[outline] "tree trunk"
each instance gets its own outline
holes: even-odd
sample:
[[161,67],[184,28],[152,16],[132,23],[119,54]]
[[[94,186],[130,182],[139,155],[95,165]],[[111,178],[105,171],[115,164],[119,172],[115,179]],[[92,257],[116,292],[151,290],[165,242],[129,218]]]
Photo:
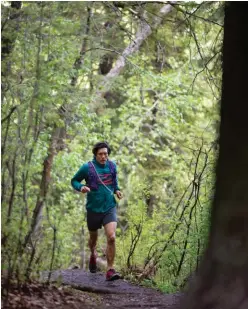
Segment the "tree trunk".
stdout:
[[220,149],[216,174],[216,190],[212,208],[211,225],[208,248],[205,254],[197,275],[189,289],[189,293],[183,301],[182,309],[248,309],[248,140],[247,101],[248,44],[247,35],[248,25],[247,12],[248,7],[247,2],[227,2],[225,9],[224,38],[223,51],[223,78],[220,135]]
[[84,56],[87,46],[87,40],[88,40],[87,36],[89,35],[91,23],[92,14],[92,10],[88,5],[87,9],[87,13],[88,13],[86,25],[85,37],[83,41],[79,57],[75,60],[73,68],[76,70],[75,74],[76,75],[72,77],[71,82],[71,86],[76,86],[78,79],[78,71],[82,66],[84,62]]
[[[2,61],[11,53],[16,39],[18,27],[19,27],[19,19],[21,12],[22,1],[11,1],[9,19],[8,17],[4,23],[3,21],[2,28],[2,36],[1,40],[2,44],[1,48],[2,56]],[[10,23],[8,28],[12,26],[12,35],[10,39],[10,33],[5,34],[7,33],[4,29],[9,20],[9,24]]]
[[[2,62],[1,71],[2,76],[1,87],[2,92],[1,94],[2,102],[4,97],[5,93],[8,89],[8,84],[6,81],[6,77],[7,77],[10,64],[7,58],[11,53],[14,47],[15,42],[17,37],[19,25],[19,18],[21,14],[21,10],[22,2],[20,1],[11,1],[10,8],[10,12],[8,16],[5,21],[2,21],[1,29],[2,33],[1,42],[1,64]],[[5,31],[5,27],[8,23],[8,27]]]
[[40,188],[39,196],[38,196],[35,208],[33,212],[32,220],[30,229],[25,238],[24,245],[24,249],[29,242],[32,235],[33,236],[40,226],[42,218],[42,214],[45,203],[46,198],[50,181],[51,177],[51,171],[54,158],[58,150],[58,146],[60,138],[60,129],[62,128],[55,128],[53,134],[51,138],[51,143],[48,151],[48,155],[43,164],[43,170]]

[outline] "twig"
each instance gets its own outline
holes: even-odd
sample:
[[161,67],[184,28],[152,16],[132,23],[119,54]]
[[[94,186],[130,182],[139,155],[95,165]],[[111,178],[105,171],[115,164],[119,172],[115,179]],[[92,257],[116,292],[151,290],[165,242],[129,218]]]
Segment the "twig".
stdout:
[[196,73],[196,74],[193,80],[191,85],[190,86],[192,94],[193,92],[194,84],[198,76],[199,75],[206,70],[208,70],[207,66],[216,56],[217,55],[222,52],[220,51],[219,51],[213,55],[204,65],[203,69],[202,69]]
[[11,117],[12,114],[18,106],[17,105],[13,107],[12,107],[9,113],[6,117],[1,120],[1,124],[2,124]]

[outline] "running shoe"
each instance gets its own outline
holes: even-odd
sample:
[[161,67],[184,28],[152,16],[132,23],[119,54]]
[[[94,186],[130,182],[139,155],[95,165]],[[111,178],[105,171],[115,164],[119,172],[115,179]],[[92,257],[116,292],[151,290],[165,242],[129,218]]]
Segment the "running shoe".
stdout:
[[106,279],[107,281],[111,281],[115,280],[120,279],[120,275],[113,269],[109,269],[106,274]]
[[89,270],[91,273],[95,273],[97,270],[96,258],[97,258],[96,254],[91,254],[89,262]]

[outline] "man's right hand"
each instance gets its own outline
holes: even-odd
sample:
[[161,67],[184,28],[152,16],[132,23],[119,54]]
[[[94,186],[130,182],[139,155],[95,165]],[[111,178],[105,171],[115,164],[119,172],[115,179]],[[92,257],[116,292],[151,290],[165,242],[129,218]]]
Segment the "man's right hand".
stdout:
[[91,191],[89,187],[85,186],[84,185],[81,189],[81,190],[82,193],[86,193]]

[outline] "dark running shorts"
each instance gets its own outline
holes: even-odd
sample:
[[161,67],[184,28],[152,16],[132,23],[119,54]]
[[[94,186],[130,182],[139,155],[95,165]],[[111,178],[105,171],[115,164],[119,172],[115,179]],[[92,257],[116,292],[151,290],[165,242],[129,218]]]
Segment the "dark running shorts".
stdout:
[[87,224],[89,231],[96,231],[97,229],[101,229],[102,227],[103,226],[111,222],[117,222],[117,220],[116,207],[111,208],[111,209],[104,213],[98,213],[87,210]]

